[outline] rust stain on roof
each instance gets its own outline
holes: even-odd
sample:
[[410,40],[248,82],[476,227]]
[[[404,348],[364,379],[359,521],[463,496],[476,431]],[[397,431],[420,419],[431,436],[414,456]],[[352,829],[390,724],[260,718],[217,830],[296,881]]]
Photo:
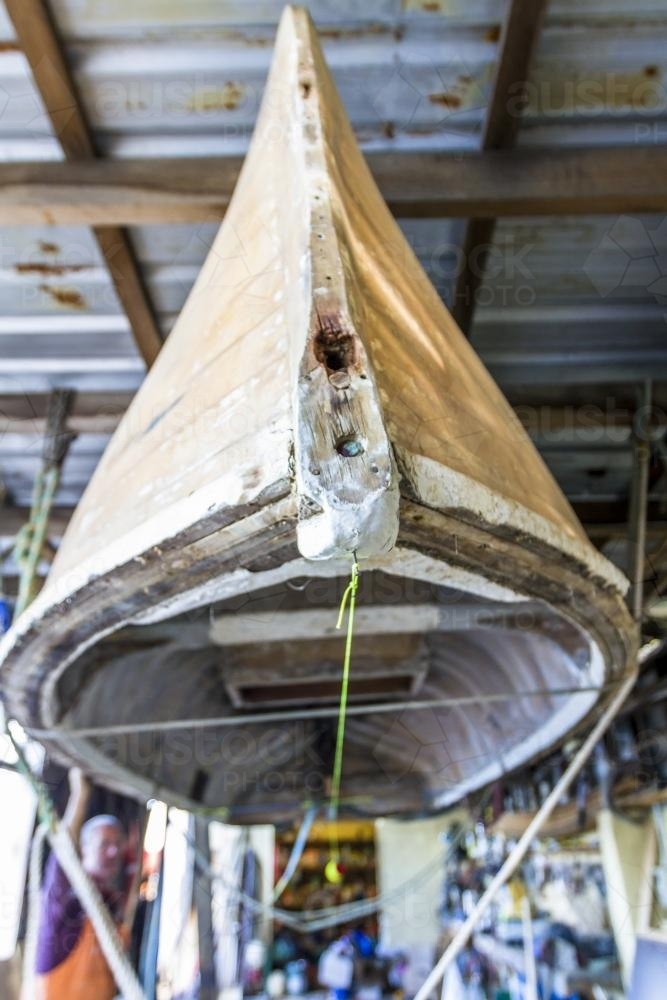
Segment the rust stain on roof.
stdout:
[[[274,41],[274,37],[270,33],[254,35],[240,30],[226,29],[222,31],[221,35],[224,40],[230,42],[236,42],[244,44],[247,46],[260,48],[272,46]],[[205,38],[204,33],[200,33],[200,38]]]
[[528,112],[553,117],[557,117],[578,112],[599,113],[611,110],[632,112],[663,111],[667,108],[667,94],[659,78],[657,67],[648,66],[634,71],[609,73],[599,70],[592,72],[578,72],[575,77],[565,78],[542,71],[537,71],[527,87]]
[[415,136],[422,137],[432,135],[437,133],[437,129],[432,125],[425,124],[421,125],[415,125],[409,128],[403,129],[403,134],[409,136]]
[[621,30],[634,31],[640,29],[644,31],[664,30],[665,20],[658,17],[634,17],[625,13],[615,16],[609,11],[603,20],[592,15],[588,16],[582,12],[578,17],[550,16],[549,23],[551,28],[562,30],[592,29],[598,33],[607,32],[617,32]]
[[443,106],[451,110],[457,109],[461,107],[462,101],[461,97],[457,95],[443,92],[429,95],[429,101],[430,103]]
[[38,245],[41,252],[45,254],[53,255],[57,255],[60,251],[59,246],[53,242],[39,241]]
[[39,262],[31,262],[29,263],[20,263],[15,265],[15,269],[18,274],[33,274],[59,276],[69,273],[75,273],[90,269],[90,265],[84,264],[75,265],[61,264],[55,264]]
[[211,87],[198,90],[186,106],[187,110],[194,112],[228,110],[226,111],[236,110],[242,102],[246,94],[246,88],[240,84],[228,81],[221,88]]
[[87,305],[86,300],[79,290],[72,288],[43,284],[39,286],[39,290],[50,297],[56,305],[66,308],[84,310]]
[[351,40],[371,36],[382,36],[394,33],[394,29],[391,25],[375,22],[352,27],[322,27],[318,28],[318,36],[323,39],[328,40]]

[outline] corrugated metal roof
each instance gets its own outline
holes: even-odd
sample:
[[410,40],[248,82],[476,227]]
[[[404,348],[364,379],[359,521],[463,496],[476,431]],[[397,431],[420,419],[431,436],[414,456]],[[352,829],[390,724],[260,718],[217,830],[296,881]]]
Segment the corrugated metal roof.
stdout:
[[[503,219],[496,228],[490,260],[479,293],[472,342],[502,386],[564,387],[602,382],[621,385],[648,377],[664,378],[667,367],[667,221],[653,217],[593,217]],[[51,0],[99,150],[109,157],[226,155],[245,151],[263,90],[282,0],[235,3],[213,0]],[[330,0],[307,4],[321,32],[326,54],[362,147],[367,150],[471,150],[479,148],[505,4],[496,0]],[[0,229],[0,394],[29,395],[62,384],[90,392],[135,391],[145,371],[95,242],[88,230],[46,226]],[[536,146],[667,143],[667,5],[661,0],[551,0],[525,101],[517,94],[517,112],[524,110],[517,144]],[[0,3],[0,160],[60,159],[62,155],[6,13]],[[139,226],[130,232],[162,330],[169,332],[203,261],[216,226]],[[632,456],[628,438],[605,447],[575,435],[564,447],[538,441],[559,481],[572,497],[622,498],[627,495]],[[441,295],[450,302],[459,267],[463,220],[404,220],[403,229]],[[27,503],[39,453],[31,442],[6,435],[0,442],[0,474],[16,504]],[[105,438],[79,438],[68,457],[58,503],[74,504],[100,456]]]

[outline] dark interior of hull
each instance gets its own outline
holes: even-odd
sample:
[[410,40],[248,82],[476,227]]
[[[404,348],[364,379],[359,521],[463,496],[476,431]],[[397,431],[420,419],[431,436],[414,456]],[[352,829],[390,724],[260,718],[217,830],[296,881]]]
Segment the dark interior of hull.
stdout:
[[[85,737],[87,752],[102,759],[117,784],[128,769],[143,780],[145,793],[220,811],[230,821],[244,824],[292,818],[307,803],[327,801],[332,770],[345,636],[334,629],[346,578],[315,578],[288,582],[184,615],[156,626],[133,626],[113,635],[82,655],[61,676],[55,690],[54,714],[63,729],[148,726],[148,730]],[[521,747],[551,724],[566,730],[578,717],[576,699],[569,724],[566,717],[572,688],[594,684],[589,644],[578,629],[541,603],[498,603],[417,580],[369,572],[361,575],[353,652],[342,786],[342,813],[357,815],[420,814],[436,810],[513,766]],[[183,727],[150,731],[150,723],[185,721]],[[458,704],[441,704],[448,699],[464,700]]]

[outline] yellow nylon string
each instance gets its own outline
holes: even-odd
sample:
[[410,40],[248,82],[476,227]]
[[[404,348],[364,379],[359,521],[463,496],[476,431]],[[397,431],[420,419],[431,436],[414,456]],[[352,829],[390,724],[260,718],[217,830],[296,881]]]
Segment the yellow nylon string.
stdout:
[[351,578],[342,598],[336,629],[341,628],[346,608],[349,602],[347,633],[344,658],[335,753],[330,802],[330,812],[333,829],[331,841],[331,851],[332,859],[336,864],[339,859],[339,850],[337,820],[339,805],[345,728],[353,634],[355,606],[358,587],[359,568],[355,552],[353,559]]

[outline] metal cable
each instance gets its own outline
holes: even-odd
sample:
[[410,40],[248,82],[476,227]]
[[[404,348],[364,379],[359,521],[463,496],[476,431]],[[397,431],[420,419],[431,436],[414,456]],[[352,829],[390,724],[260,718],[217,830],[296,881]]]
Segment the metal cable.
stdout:
[[[229,716],[197,718],[182,720],[175,719],[138,723],[125,723],[95,727],[31,729],[31,734],[37,739],[61,739],[66,736],[79,738],[175,731],[192,728],[211,728],[260,723],[336,717],[339,713],[338,705],[318,708],[310,707],[285,711],[241,714]],[[607,684],[508,692],[450,698],[379,703],[368,705],[353,705],[347,707],[347,716],[378,714],[406,711],[418,711],[439,708],[498,703],[524,698],[556,697],[592,693],[599,694],[615,690],[617,683],[611,682]]]

